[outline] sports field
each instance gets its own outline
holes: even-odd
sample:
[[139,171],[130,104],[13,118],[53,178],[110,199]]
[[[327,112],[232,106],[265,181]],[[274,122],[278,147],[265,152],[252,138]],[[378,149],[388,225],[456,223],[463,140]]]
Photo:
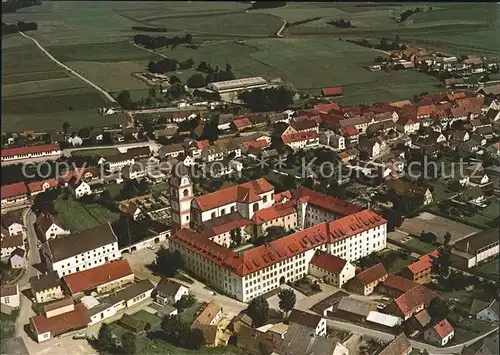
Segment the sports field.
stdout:
[[[159,60],[160,56],[132,45],[132,37],[138,33],[132,26],[159,26],[167,28],[167,32],[148,35],[181,36],[189,32],[198,48],[193,50],[185,46],[158,50],[162,54],[181,60],[192,58],[197,62],[203,60],[218,66],[230,63],[237,76],[282,77],[300,90],[317,93],[322,86],[343,85],[346,96],[338,101],[346,103],[366,103],[384,100],[401,100],[422,92],[438,90],[436,79],[414,72],[372,73],[361,68],[360,64],[372,60],[383,53],[347,43],[339,39],[357,38],[376,39],[383,37],[391,39],[397,34],[402,42],[414,47],[438,49],[456,54],[479,54],[500,57],[500,6],[495,3],[438,3],[412,4],[338,3],[334,2],[288,3],[285,7],[248,11],[249,4],[241,2],[151,2],[100,1],[62,2],[52,1],[1,16],[4,22],[37,21],[39,29],[30,33],[56,58],[115,95],[123,89],[129,89],[136,100],[147,93],[148,85],[130,74],[145,70],[150,59]],[[75,127],[84,124],[101,125],[123,121],[124,117],[115,115],[104,118],[96,112],[106,102],[98,92],[72,77],[42,54],[30,41],[17,35],[3,37],[3,129],[12,130],[59,128],[66,119]],[[412,15],[404,23],[398,23],[390,17],[390,13],[413,9],[420,5],[433,10]],[[327,22],[340,19],[351,20],[356,28],[338,29]],[[283,38],[275,37],[284,20],[291,24]],[[176,74],[184,80],[192,73],[188,71]]]

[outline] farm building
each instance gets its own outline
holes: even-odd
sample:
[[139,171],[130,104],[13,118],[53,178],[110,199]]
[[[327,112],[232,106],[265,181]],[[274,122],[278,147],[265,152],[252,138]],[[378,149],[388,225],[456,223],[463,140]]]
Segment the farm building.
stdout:
[[216,82],[210,83],[206,86],[209,89],[219,93],[224,93],[240,91],[249,89],[266,87],[268,84],[267,80],[261,77],[251,77],[249,78],[245,78],[226,81]]

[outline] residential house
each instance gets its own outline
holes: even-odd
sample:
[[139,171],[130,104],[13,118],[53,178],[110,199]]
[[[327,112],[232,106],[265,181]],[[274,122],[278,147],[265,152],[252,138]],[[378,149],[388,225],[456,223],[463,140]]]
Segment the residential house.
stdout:
[[403,294],[419,284],[404,277],[392,274],[389,274],[386,280],[378,285],[377,290],[381,293],[387,295],[391,297],[396,298]]
[[290,124],[297,133],[300,133],[312,131],[319,133],[319,126],[316,121],[315,121],[311,119],[303,119],[305,120],[297,121],[292,121]]
[[48,271],[56,271],[60,277],[73,273],[92,268],[110,261],[115,260],[120,258],[120,253],[118,249],[118,240],[112,229],[111,225],[107,223],[81,232],[68,235],[63,238],[50,239],[42,245],[41,252]]
[[80,303],[75,305],[75,304],[64,306],[63,312],[53,316],[39,315],[30,318],[30,327],[38,342],[43,342],[70,331],[77,330],[84,328],[90,323],[90,317],[84,304]]
[[184,147],[183,145],[179,143],[180,144],[175,144],[165,145],[160,148],[158,152],[161,159],[165,159],[176,158],[185,152]]
[[333,307],[333,313],[335,317],[342,318],[351,321],[362,322],[366,321],[370,313],[377,310],[377,304],[373,302],[369,302],[352,297],[346,297],[341,298],[337,305]]
[[350,145],[354,145],[359,143],[359,135],[360,135],[358,131],[355,127],[345,127],[340,129],[340,133],[344,140],[346,142]]
[[48,273],[30,278],[31,291],[36,300],[37,303],[44,303],[55,300],[60,299],[64,297],[62,290],[61,283],[59,278],[56,272],[48,272]]
[[499,343],[499,336],[497,332],[474,343],[470,345],[463,348],[461,355],[495,355],[498,353]]
[[476,187],[478,186],[466,189],[463,193],[461,193],[458,199],[460,201],[464,203],[470,203],[472,204],[485,206],[483,203],[485,199],[484,191],[479,187]]
[[194,321],[191,325],[191,329],[200,329],[203,333],[206,340],[207,344],[212,346],[217,344],[218,327],[217,326],[222,316],[223,308],[219,305],[213,301],[210,301],[203,310]]
[[0,153],[1,157],[1,162],[23,160],[36,158],[40,162],[40,158],[47,157],[47,159],[55,159],[59,158],[62,154],[61,147],[57,144],[46,144],[44,145],[38,145],[25,147],[13,148],[7,148],[1,149]]
[[[1,216],[1,226],[5,231],[7,233],[6,236],[9,235],[23,234],[24,232],[23,219],[23,215],[21,209],[16,211],[8,212]],[[4,232],[2,229],[2,236]]]
[[414,282],[423,284],[428,283],[432,280],[432,261],[439,256],[438,250],[436,250],[418,258],[418,260],[406,266],[400,273],[401,276],[406,278]]
[[106,263],[102,265],[92,268],[63,276],[62,281],[64,289],[73,296],[79,295],[84,292],[92,292],[103,293],[123,287],[123,285],[134,282],[134,274],[127,260],[123,259]]
[[230,126],[234,129],[241,131],[252,127],[253,125],[250,119],[246,117],[242,118],[236,119],[232,121]]
[[23,241],[24,235],[21,233],[15,234],[13,235],[9,234],[6,230],[2,230],[1,247],[1,260],[9,259],[13,252],[18,249],[24,249],[24,239]]
[[339,127],[342,131],[343,128],[350,127],[355,127],[358,131],[359,134],[365,134],[369,124],[371,121],[371,117],[367,115],[363,115],[365,116],[360,116],[349,118],[344,119],[339,122]]
[[129,308],[139,303],[146,301],[151,300],[151,295],[155,288],[155,287],[150,280],[145,279],[129,285],[116,291],[109,296],[105,298],[100,300],[101,304],[104,304],[112,306],[116,312],[126,308]]
[[226,146],[210,146],[205,148],[204,148],[201,153],[201,159],[205,162],[210,163],[216,161],[221,161],[228,155]]
[[435,345],[440,346],[445,346],[454,336],[454,329],[447,319],[445,318],[433,326],[424,331],[424,339],[429,342]]
[[326,336],[326,319],[316,314],[311,313],[298,310],[299,309],[293,309],[290,314],[288,320],[289,324],[291,325],[295,323],[301,326],[306,327],[313,331],[315,335],[320,336]]
[[413,348],[412,344],[406,336],[404,332],[395,337],[395,338],[386,345],[385,345],[383,349],[376,353],[376,355],[408,355],[412,352]]
[[486,302],[476,299],[474,299],[472,303],[471,308],[469,313],[474,317],[479,320],[481,320],[495,323],[500,320],[499,305],[498,301],[496,299],[490,302]]
[[283,143],[291,148],[291,149],[296,150],[311,148],[317,147],[319,144],[319,137],[317,132],[313,131],[308,131],[306,132],[293,134],[282,137]]
[[154,133],[155,139],[164,138],[170,138],[176,135],[178,131],[178,126],[175,124],[166,124],[164,125],[160,125],[155,127]]
[[370,158],[376,158],[378,157],[386,151],[387,147],[386,142],[383,138],[379,137],[375,137],[373,138],[365,139],[361,139],[360,142],[360,150],[363,152],[367,153]]
[[439,297],[437,293],[433,291],[421,284],[419,284],[404,293],[395,299],[384,310],[385,312],[402,318],[406,321],[419,312],[428,306],[433,299]]
[[64,226],[57,216],[47,213],[40,213],[35,223],[35,226],[41,240],[44,241],[61,236],[70,234],[70,231],[64,227]]
[[338,257],[337,256],[320,251],[317,250],[309,265],[309,273],[314,276],[320,278],[336,287],[340,288],[347,282],[355,276],[355,267],[350,263],[345,260]]
[[387,272],[383,264],[380,263],[357,274],[354,278],[349,281],[347,285],[347,289],[360,294],[364,295],[368,295],[372,293],[377,285],[381,282],[385,281],[388,276]]
[[25,255],[26,257],[26,252],[23,248],[25,247],[21,248],[17,247],[11,254],[9,259],[9,263],[12,269],[17,269],[24,268],[26,265],[26,260]]
[[49,180],[38,181],[32,182],[27,184],[28,189],[32,198],[38,194],[45,191],[50,189],[55,188],[59,185],[56,179],[47,179]]
[[28,190],[24,182],[19,182],[21,183],[17,183],[6,185],[1,186],[0,190],[1,200],[1,206],[5,206],[13,204],[19,204],[27,202],[28,198]]
[[332,131],[326,131],[321,134],[319,140],[320,144],[329,146],[339,150],[344,150],[345,148],[345,139],[343,136],[336,134]]
[[273,226],[276,227],[282,227],[288,231],[297,228],[297,210],[293,202],[283,203],[276,203],[272,206],[268,207],[255,212],[252,218],[253,226],[253,237],[259,237],[266,234],[268,228]]
[[86,195],[90,195],[93,193],[92,190],[91,186],[89,184],[82,180],[72,179],[69,184],[69,187],[75,198],[78,199]]
[[0,301],[2,312],[6,309],[6,313],[10,314],[13,309],[19,308],[20,304],[20,294],[19,287],[17,284],[10,286],[4,286],[0,288]]
[[414,118],[407,116],[401,116],[398,120],[396,124],[396,129],[405,134],[409,135],[414,134],[418,132],[420,128],[420,121],[419,121],[415,118]]
[[188,288],[182,285],[177,282],[164,278],[162,278],[156,288],[157,293],[156,296],[156,300],[159,304],[164,305],[173,305],[180,300],[184,296],[188,296],[189,292]]
[[135,158],[133,153],[128,151],[125,153],[121,153],[103,158],[99,159],[99,165],[104,164],[107,171],[112,172],[118,172],[122,170],[125,166],[133,164],[135,162]]

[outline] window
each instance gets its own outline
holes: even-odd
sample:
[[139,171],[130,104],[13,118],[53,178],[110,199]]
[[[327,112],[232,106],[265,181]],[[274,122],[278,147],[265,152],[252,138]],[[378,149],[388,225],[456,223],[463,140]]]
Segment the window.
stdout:
[[263,198],[263,202],[266,203],[267,202],[267,198],[266,194]]
[[211,215],[212,220],[213,219],[216,218],[216,214],[214,211]]
[[253,212],[255,212],[259,210],[259,205],[260,204],[256,203],[254,204],[253,205]]

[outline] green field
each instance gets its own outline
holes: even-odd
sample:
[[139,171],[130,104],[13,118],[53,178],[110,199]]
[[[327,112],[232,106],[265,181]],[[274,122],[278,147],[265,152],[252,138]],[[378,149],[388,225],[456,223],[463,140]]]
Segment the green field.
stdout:
[[95,227],[102,224],[118,220],[119,214],[109,210],[96,203],[90,204],[84,204],[77,201],[71,196],[66,200],[63,199],[63,195],[60,195],[54,204],[55,208],[58,213],[59,218],[65,227],[69,229],[73,233],[78,232]]
[[[397,4],[327,3],[290,3],[280,8],[247,11],[249,4],[239,2],[86,2],[44,2],[40,5],[2,16],[3,22],[37,21],[39,29],[30,33],[55,57],[114,95],[124,89],[130,89],[135,100],[147,96],[148,84],[130,74],[145,70],[149,61],[160,59],[159,53],[181,60],[192,58],[197,62],[204,60],[215,66],[229,63],[238,77],[252,76],[281,77],[301,91],[316,93],[324,86],[343,85],[345,94],[338,102],[348,104],[407,99],[418,93],[440,90],[437,79],[413,71],[375,73],[364,70],[360,65],[384,53],[347,43],[339,39],[359,38],[376,39],[383,37],[391,39],[397,34],[402,42],[412,47],[437,49],[457,54],[482,54],[498,58],[500,54],[500,36],[498,32],[500,21],[499,5],[492,3],[426,3],[432,10],[412,15],[404,23],[397,23],[388,14],[425,5],[414,3]],[[3,129],[12,130],[59,128],[66,119],[72,126],[99,125],[122,122],[125,117],[118,115],[102,118],[96,110],[107,103],[100,94],[52,62],[30,41],[16,34],[3,37]],[[172,49],[159,49],[156,54],[134,46],[131,40],[137,32],[131,26],[160,26],[168,28],[166,33],[149,35],[182,36],[189,32],[198,48],[193,50],[182,45]],[[340,29],[327,23],[341,18],[352,21],[356,28]],[[285,19],[290,23],[308,21],[290,27],[285,33],[285,38],[277,38],[275,34]],[[189,70],[175,74],[185,81],[194,71]]]

